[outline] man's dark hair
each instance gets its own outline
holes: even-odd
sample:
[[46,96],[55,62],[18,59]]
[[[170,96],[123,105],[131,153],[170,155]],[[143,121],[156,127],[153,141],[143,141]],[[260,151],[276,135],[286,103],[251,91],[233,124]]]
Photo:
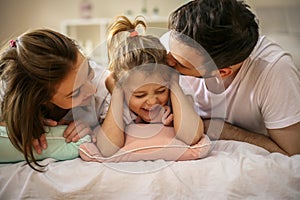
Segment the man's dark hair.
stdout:
[[248,57],[254,48],[258,40],[259,34],[259,28],[254,14],[250,10],[250,6],[241,1],[235,0],[194,0],[180,7],[172,13],[169,18],[169,28],[178,34],[171,34],[176,37],[176,39],[185,43],[188,45],[193,47],[193,45],[188,43],[186,39],[182,39],[181,35],[186,35],[202,46],[212,58],[219,69],[240,63]]

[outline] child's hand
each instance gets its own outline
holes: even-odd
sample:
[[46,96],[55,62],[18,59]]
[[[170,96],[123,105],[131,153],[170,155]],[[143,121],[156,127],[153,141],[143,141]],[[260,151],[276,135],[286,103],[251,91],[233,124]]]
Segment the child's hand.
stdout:
[[171,126],[173,121],[173,113],[172,115],[171,110],[169,106],[165,105],[162,110],[165,110],[162,117],[162,123],[166,126]]
[[169,106],[165,105],[166,106],[161,106],[159,114],[154,118],[150,121],[153,123],[162,123],[166,126],[168,126],[172,125],[173,117],[173,113],[172,115],[171,110]]
[[114,73],[112,73],[114,72],[110,73],[110,75],[106,78],[105,83],[107,89],[110,93],[111,95],[116,85],[116,81],[114,77]]
[[89,124],[86,123],[82,121],[78,120],[79,121],[73,121],[69,123],[68,122],[68,126],[64,132],[63,137],[66,138],[66,142],[76,142],[81,138],[89,134],[92,134],[92,131],[89,125]]

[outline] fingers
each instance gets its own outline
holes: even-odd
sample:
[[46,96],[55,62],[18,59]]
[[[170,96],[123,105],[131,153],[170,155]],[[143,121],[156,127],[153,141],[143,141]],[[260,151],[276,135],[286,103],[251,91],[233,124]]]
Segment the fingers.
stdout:
[[47,146],[46,134],[42,134],[40,138],[39,139],[40,146],[44,149],[46,149],[48,145]]
[[89,125],[85,123],[80,121],[75,121],[77,122],[71,122],[66,129],[63,136],[66,138],[66,142],[77,142],[78,140],[86,135],[90,134],[92,132],[90,127]]
[[39,139],[33,139],[32,141],[32,145],[34,149],[37,152],[35,153],[41,154],[42,152],[42,150],[46,149],[48,145],[47,142],[45,133],[44,135],[43,133]]
[[71,142],[73,138],[77,133],[76,131],[76,127],[75,122],[71,122],[65,130],[63,136],[66,140],[67,143]]
[[164,115],[162,115],[166,118],[171,112],[171,110],[169,106],[165,105],[164,108]]
[[61,119],[58,123],[58,125],[69,125],[72,121],[67,120],[63,119]]
[[169,106],[164,106],[165,111],[162,118],[162,123],[167,126],[171,125],[171,124],[173,120],[173,113],[172,115],[171,110]]
[[35,151],[39,154],[43,153],[42,152],[42,149],[39,143],[39,140],[37,139],[33,139],[32,144],[33,147]]
[[170,114],[167,118],[163,118],[163,121],[162,121],[164,125],[168,126],[172,124],[173,120],[173,114]]
[[91,131],[90,127],[84,127],[79,133],[78,131],[76,135],[75,133],[75,135],[72,139],[71,141],[74,142],[76,142],[81,138],[91,133]]
[[98,142],[97,141],[97,138],[95,134],[92,134],[91,137],[92,139],[90,140],[94,143]]
[[54,120],[50,119],[44,119],[43,121],[44,125],[49,126],[53,126],[51,127],[56,126],[58,125],[58,122]]

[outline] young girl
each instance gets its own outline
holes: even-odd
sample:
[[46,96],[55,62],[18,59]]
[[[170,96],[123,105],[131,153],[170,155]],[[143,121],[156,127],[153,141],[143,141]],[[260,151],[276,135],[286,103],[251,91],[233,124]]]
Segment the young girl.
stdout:
[[[112,93],[111,105],[105,121],[97,133],[97,144],[102,156],[107,157],[111,156],[118,151],[120,146],[125,144],[125,148],[133,138],[143,138],[157,134],[162,135],[157,144],[165,139],[163,135],[159,134],[163,131],[165,126],[172,126],[172,129],[175,133],[175,138],[182,141],[187,145],[192,145],[198,143],[203,136],[203,126],[202,121],[194,111],[191,103],[187,100],[178,84],[178,74],[172,69],[166,66],[166,50],[160,42],[158,38],[150,35],[139,35],[136,29],[138,25],[146,27],[144,22],[137,19],[132,23],[125,16],[120,16],[111,26],[109,30],[108,48],[110,65],[110,70],[114,73],[107,83],[107,87]],[[156,129],[158,123],[165,125]],[[139,125],[132,128],[132,125]],[[146,126],[140,125],[145,123]],[[172,109],[173,113],[169,113]]]
[[[1,111],[1,124],[7,127],[8,135],[12,143],[17,149],[23,153],[26,160],[33,169],[31,161],[38,166],[40,166],[35,160],[33,152],[33,146],[37,152],[41,154],[41,150],[47,148],[47,143],[45,137],[46,132],[44,125],[49,125],[54,126],[60,124],[68,124],[68,128],[63,132],[67,142],[77,142],[79,138],[91,133],[91,128],[97,125],[104,117],[107,111],[110,98],[109,92],[106,90],[104,81],[109,73],[92,62],[88,62],[77,46],[74,41],[59,33],[48,29],[40,29],[24,33],[15,40],[11,40],[8,48],[2,50],[0,59]],[[81,118],[84,113],[86,117],[93,113],[96,119],[91,119]]]

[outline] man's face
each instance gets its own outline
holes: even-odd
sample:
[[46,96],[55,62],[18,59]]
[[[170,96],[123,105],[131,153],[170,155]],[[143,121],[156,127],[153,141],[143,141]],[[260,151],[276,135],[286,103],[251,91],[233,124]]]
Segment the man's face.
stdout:
[[202,55],[195,49],[171,37],[169,43],[170,47],[170,51],[167,58],[168,64],[170,66],[175,69],[182,74],[185,75],[197,77],[203,77],[210,76],[210,74],[206,68],[205,63],[206,58]]

